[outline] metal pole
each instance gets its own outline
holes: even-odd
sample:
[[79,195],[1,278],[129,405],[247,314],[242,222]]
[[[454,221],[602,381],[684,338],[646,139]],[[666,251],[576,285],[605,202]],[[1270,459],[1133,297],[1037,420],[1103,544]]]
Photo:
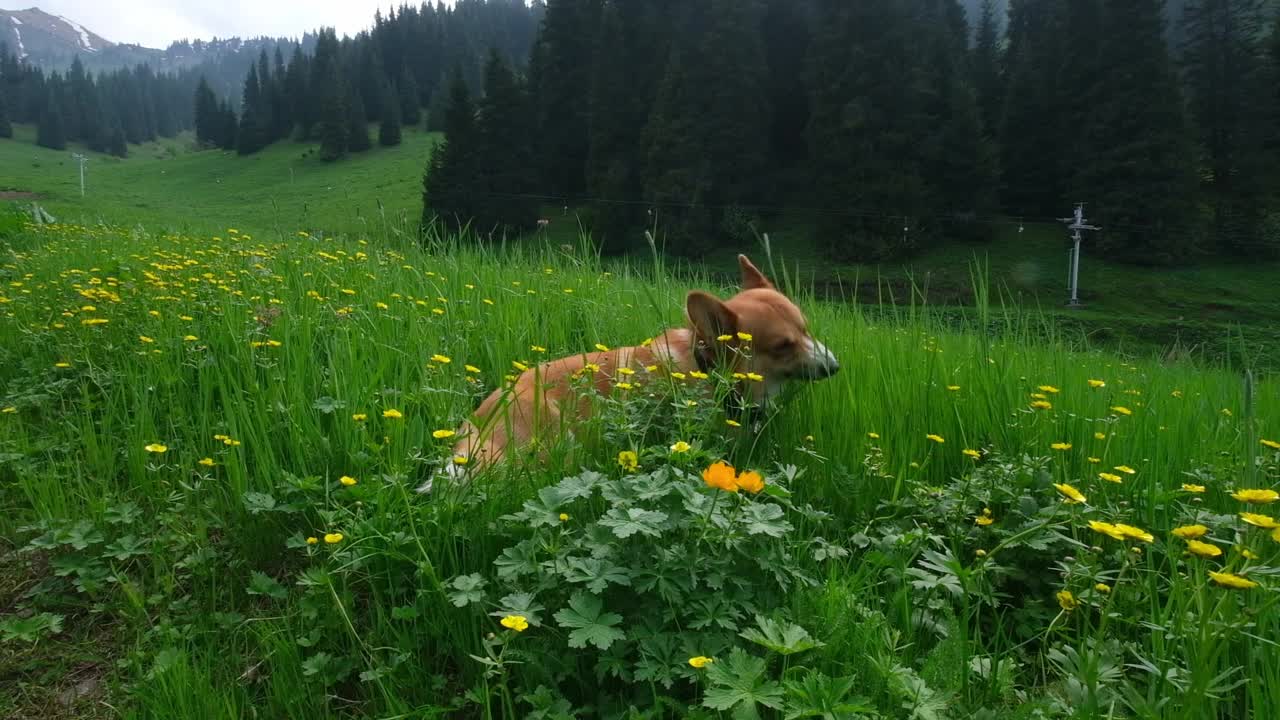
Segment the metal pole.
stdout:
[[1078,291],[1078,280],[1079,264],[1081,249],[1081,234],[1079,230],[1076,230],[1073,236],[1074,243],[1072,263],[1071,294],[1070,305],[1075,306],[1079,306]]
[[85,195],[85,184],[84,171],[87,158],[85,155],[78,153],[73,153],[72,158],[77,161],[79,166],[80,188],[80,192],[82,199]]

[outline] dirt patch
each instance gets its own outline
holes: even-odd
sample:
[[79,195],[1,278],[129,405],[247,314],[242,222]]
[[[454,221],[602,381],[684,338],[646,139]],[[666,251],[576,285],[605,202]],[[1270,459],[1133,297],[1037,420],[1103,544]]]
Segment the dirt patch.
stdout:
[[0,200],[43,199],[43,194],[28,191],[0,190]]

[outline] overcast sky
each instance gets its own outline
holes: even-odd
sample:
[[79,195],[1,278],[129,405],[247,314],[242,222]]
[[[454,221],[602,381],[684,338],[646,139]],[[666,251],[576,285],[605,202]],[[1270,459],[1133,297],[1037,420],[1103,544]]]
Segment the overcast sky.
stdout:
[[321,26],[334,26],[340,34],[353,34],[372,25],[374,10],[401,6],[402,0],[0,0],[0,9],[13,10],[36,6],[49,13],[63,16],[112,42],[134,43],[161,49],[174,40],[237,36],[297,36]]

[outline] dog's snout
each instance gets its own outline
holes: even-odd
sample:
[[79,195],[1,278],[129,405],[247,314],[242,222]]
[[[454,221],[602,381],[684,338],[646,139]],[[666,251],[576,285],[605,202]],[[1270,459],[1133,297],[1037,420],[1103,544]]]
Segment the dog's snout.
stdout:
[[811,362],[808,364],[807,373],[811,379],[818,380],[830,377],[840,371],[840,364],[832,352],[820,342],[812,340]]

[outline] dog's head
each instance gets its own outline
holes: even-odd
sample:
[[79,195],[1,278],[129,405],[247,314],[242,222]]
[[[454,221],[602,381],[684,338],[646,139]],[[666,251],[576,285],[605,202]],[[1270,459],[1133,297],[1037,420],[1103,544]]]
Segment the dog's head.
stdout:
[[788,379],[817,380],[827,378],[839,370],[840,365],[829,349],[810,334],[804,314],[758,270],[744,254],[738,256],[742,277],[742,291],[725,302],[703,291],[691,291],[687,297],[686,312],[697,341],[714,355],[725,357],[735,372],[750,373],[763,377],[762,381],[748,383],[752,399],[757,402],[767,401],[781,390],[783,383]]

